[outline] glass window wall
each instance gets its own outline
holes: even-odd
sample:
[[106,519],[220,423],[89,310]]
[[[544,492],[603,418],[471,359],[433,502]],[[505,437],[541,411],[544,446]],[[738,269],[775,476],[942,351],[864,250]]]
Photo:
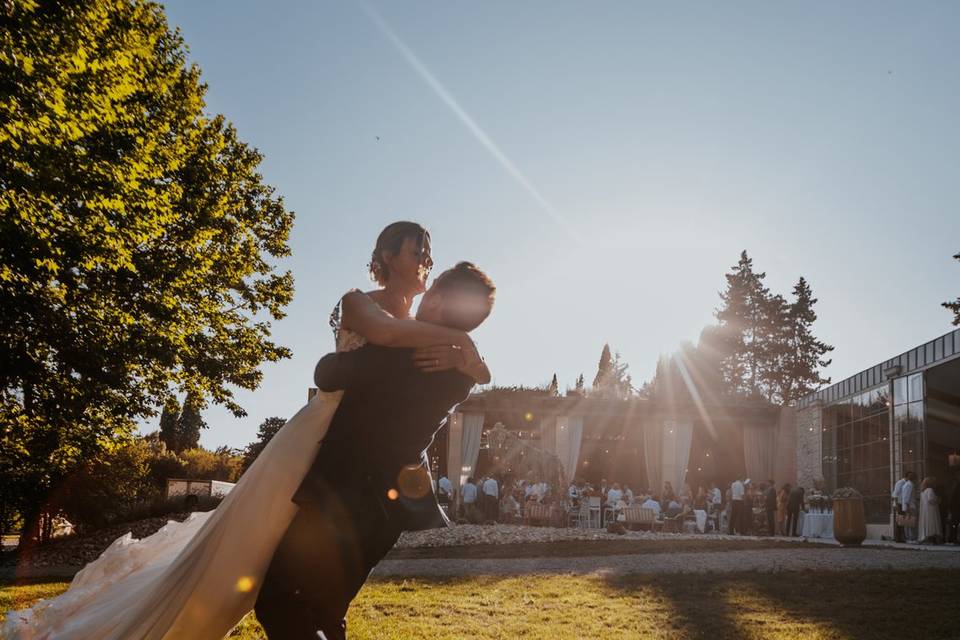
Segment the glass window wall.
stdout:
[[[823,454],[822,467],[825,481],[831,491],[839,487],[852,486],[864,495],[867,521],[871,523],[886,523],[889,517],[890,469],[889,414],[890,410],[887,385],[883,384],[824,407],[823,416],[822,450]],[[908,415],[908,409],[905,405],[903,412]],[[908,385],[904,382],[905,391]]]

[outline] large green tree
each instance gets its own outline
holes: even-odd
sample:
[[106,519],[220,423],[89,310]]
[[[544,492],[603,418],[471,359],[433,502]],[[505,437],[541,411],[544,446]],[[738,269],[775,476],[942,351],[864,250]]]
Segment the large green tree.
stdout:
[[269,417],[260,424],[258,431],[257,440],[248,444],[244,452],[241,472],[245,472],[253,463],[271,440],[276,434],[286,423],[285,419],[278,417]]
[[788,405],[825,384],[830,384],[830,378],[822,376],[821,368],[829,366],[831,359],[825,357],[834,347],[817,338],[813,332],[813,325],[818,316],[813,308],[817,300],[805,278],[801,277],[793,288],[794,299],[788,305],[781,331],[779,351],[780,366],[772,371],[770,376],[772,401]]
[[764,390],[764,378],[775,362],[776,334],[782,320],[783,297],[771,295],[769,290],[763,283],[766,273],[754,271],[752,259],[743,251],[738,262],[726,276],[727,288],[720,294],[722,303],[716,314],[722,333],[726,337],[728,354],[723,363],[724,376],[731,391],[746,395],[762,395]]
[[153,415],[172,393],[187,393],[225,405],[237,415],[244,415],[230,389],[256,387],[261,380],[260,364],[289,356],[288,351],[270,340],[270,319],[280,318],[292,295],[292,274],[276,270],[277,259],[290,254],[287,242],[293,218],[257,172],[261,154],[240,141],[234,128],[221,116],[206,116],[199,69],[187,63],[185,45],[178,32],[170,30],[160,5],[137,0],[64,1],[17,1],[0,4],[0,425],[0,474],[28,513],[52,507],[45,502],[50,491],[85,460],[110,447],[117,435],[131,432],[136,417]]
[[[722,305],[716,314],[720,324],[703,335],[697,350],[701,368],[709,377],[715,369],[718,358],[723,376],[722,392],[761,397],[773,403],[788,405],[830,380],[820,373],[831,361],[824,357],[834,348],[814,336],[813,326],[817,316],[812,306],[817,302],[807,281],[801,277],[793,289],[793,300],[789,301],[779,294],[772,293],[763,283],[766,273],[754,271],[752,259],[743,251],[739,262],[726,277],[727,287],[721,294]],[[716,387],[716,379],[704,386]]]

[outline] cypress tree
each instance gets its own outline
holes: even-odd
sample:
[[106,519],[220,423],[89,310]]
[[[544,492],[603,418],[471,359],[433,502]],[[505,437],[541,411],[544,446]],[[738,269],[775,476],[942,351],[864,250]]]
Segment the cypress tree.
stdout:
[[200,413],[203,403],[202,398],[194,392],[190,392],[185,401],[177,425],[177,434],[178,452],[199,447],[200,430],[207,427]]
[[823,357],[835,348],[816,338],[811,328],[817,317],[813,307],[817,300],[813,295],[809,285],[802,276],[793,289],[794,300],[790,305],[787,313],[785,355],[782,370],[784,372],[783,379],[775,399],[785,405],[789,404],[824,384],[830,384],[830,378],[823,377],[820,373],[820,369],[829,365],[832,361]]
[[179,433],[178,424],[181,412],[181,408],[176,398],[170,397],[164,404],[160,419],[159,426],[160,431],[159,436],[160,440],[164,443],[168,451],[177,451],[180,449],[179,444]]

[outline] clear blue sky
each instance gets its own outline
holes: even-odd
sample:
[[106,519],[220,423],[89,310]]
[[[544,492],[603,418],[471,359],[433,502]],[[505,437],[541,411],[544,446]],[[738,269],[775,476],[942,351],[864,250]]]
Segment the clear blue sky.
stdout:
[[298,216],[291,240],[296,293],[287,318],[275,324],[275,338],[293,349],[293,359],[265,367],[262,388],[237,395],[251,415],[236,420],[220,408],[208,409],[204,446],[245,446],[265,416],[291,416],[304,402],[314,362],[334,345],[326,320],[338,297],[350,287],[370,287],[364,268],[378,230],[395,219],[416,219],[431,229],[438,269],[469,258],[488,271],[500,287],[495,313],[475,335],[498,384],[541,384],[556,372],[563,388],[581,372],[591,379],[604,341],[623,354],[637,382],[651,377],[658,356],[695,337],[712,318],[725,273],[746,248],[773,290],[788,294],[798,276],[806,276],[819,300],[817,333],[837,348],[828,374],[841,378],[949,330],[950,315],[939,304],[960,295],[960,264],[950,258],[960,250],[960,125],[960,3],[738,3],[430,2],[255,2],[183,0],[166,4],[170,24],[180,27],[208,86],[208,110],[224,114],[264,156],[263,175]]

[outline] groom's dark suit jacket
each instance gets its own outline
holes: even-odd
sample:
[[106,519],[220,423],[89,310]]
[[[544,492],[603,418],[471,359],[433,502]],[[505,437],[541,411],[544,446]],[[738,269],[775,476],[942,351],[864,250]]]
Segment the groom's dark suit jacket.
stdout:
[[355,518],[386,517],[391,529],[412,530],[445,526],[448,522],[437,502],[425,452],[453,407],[467,396],[473,385],[473,379],[455,370],[435,373],[423,373],[413,365],[412,350],[367,345],[352,351],[328,354],[317,364],[314,383],[323,391],[345,390],[344,395],[325,436],[316,459],[293,498],[299,504],[321,505],[334,498],[345,502]]

